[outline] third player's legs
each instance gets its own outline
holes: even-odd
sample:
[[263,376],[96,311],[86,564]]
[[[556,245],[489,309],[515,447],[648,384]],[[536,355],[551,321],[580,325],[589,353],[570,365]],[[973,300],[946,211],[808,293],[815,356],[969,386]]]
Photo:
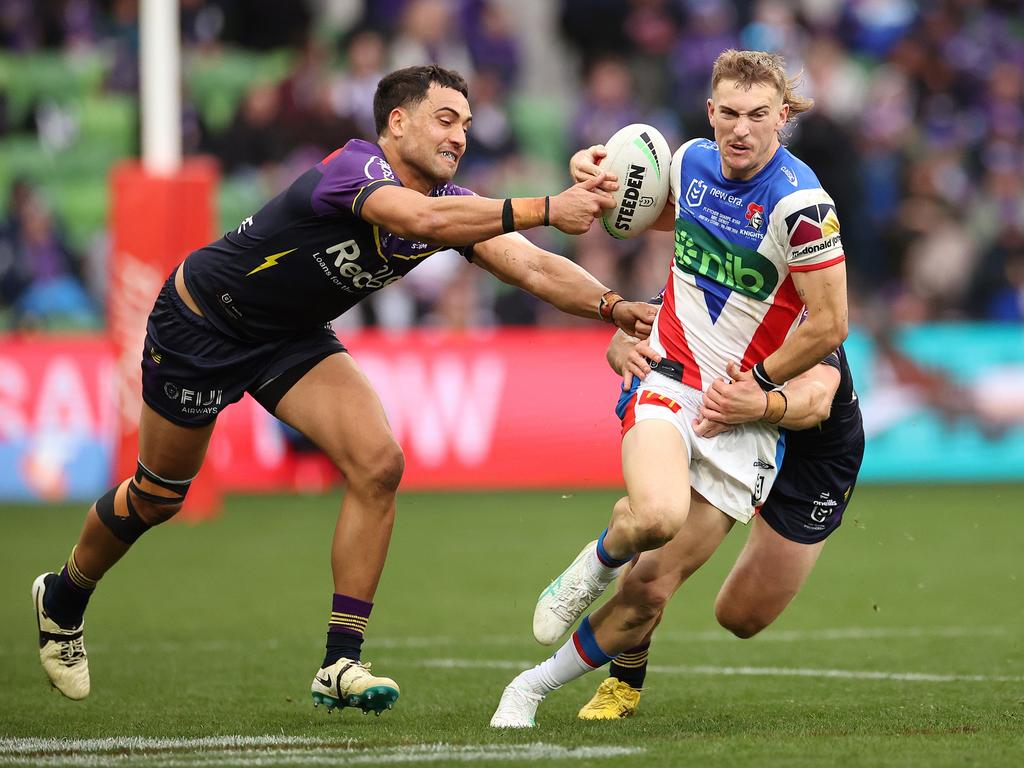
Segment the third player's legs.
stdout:
[[757,516],[752,523],[749,538],[719,593],[715,605],[716,617],[721,625],[741,638],[750,638],[772,623],[791,602],[812,570],[824,546],[824,541],[812,544],[799,543],[784,538]]

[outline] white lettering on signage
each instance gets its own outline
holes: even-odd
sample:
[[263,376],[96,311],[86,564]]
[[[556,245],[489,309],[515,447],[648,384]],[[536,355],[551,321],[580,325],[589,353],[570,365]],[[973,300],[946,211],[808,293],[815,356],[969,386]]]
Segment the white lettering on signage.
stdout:
[[484,462],[489,455],[506,376],[505,364],[499,356],[483,354],[467,358],[449,354],[432,357],[408,354],[388,359],[361,357],[360,362],[380,396],[396,439],[425,466],[439,466],[451,457],[464,466],[475,466]]

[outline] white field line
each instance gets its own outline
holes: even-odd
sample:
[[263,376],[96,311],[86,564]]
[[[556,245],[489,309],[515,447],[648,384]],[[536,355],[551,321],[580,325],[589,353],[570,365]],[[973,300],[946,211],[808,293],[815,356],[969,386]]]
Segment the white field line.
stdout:
[[[788,642],[797,643],[823,641],[896,640],[904,639],[998,637],[1010,634],[1010,629],[1003,627],[952,627],[867,628],[857,627],[811,630],[768,630],[758,636],[757,642]],[[520,646],[530,644],[528,634],[513,635],[374,637],[367,638],[367,648],[392,650],[432,648],[467,644],[494,646]],[[197,639],[188,641],[167,641],[152,643],[89,643],[86,648],[90,654],[124,653],[233,653],[237,651],[237,643],[214,640]],[[723,629],[696,631],[662,631],[657,634],[658,643],[717,642],[738,642],[735,637]],[[282,646],[278,638],[269,638],[249,645],[263,650],[276,650]],[[19,651],[10,646],[0,646],[0,656],[11,655]],[[310,647],[321,648],[321,640],[311,641]]]
[[[725,667],[701,665],[691,666],[672,666],[650,665],[647,670],[654,673],[688,675],[736,676],[803,677],[829,679],[878,680],[893,681],[946,683],[955,682],[1002,682],[1019,683],[1024,682],[1024,676],[1000,676],[869,671],[804,668],[762,667]],[[429,659],[421,662],[417,666],[436,668],[467,669],[504,669],[520,671],[532,667],[536,662],[500,660]]]
[[239,766],[243,768],[271,765],[367,765],[429,763],[447,761],[474,763],[484,761],[540,761],[617,758],[643,753],[643,748],[608,746],[567,747],[542,743],[517,745],[491,744],[472,745],[426,744],[395,747],[355,748],[325,740],[267,736],[263,737],[225,737],[209,739],[147,739],[143,738],[79,740],[51,739],[0,739],[0,765],[31,762],[35,766],[77,766],[85,768],[117,768],[137,764],[152,768],[194,768],[206,766]]

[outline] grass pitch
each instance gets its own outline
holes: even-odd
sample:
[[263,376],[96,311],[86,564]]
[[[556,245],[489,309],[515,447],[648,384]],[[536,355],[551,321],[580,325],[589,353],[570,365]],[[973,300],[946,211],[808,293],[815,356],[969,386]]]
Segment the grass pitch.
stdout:
[[574,714],[604,676],[600,671],[553,694],[539,711],[539,727],[529,732],[495,732],[486,726],[502,689],[517,670],[541,660],[549,653],[533,642],[530,627],[535,594],[606,524],[614,493],[403,494],[392,549],[375,605],[363,656],[403,687],[396,709],[379,718],[349,710],[333,715],[311,707],[308,685],[320,661],[330,601],[329,544],[339,497],[231,497],[219,519],[197,526],[173,524],[147,535],[101,585],[88,614],[86,634],[94,691],[86,702],[73,703],[50,691],[37,661],[29,588],[34,576],[65,558],[81,525],[82,507],[4,507],[0,513],[0,765],[163,766],[375,765],[632,766],[1021,766],[1024,762],[1024,561],[1020,555],[1024,487],[1014,486],[861,488],[801,595],[775,625],[751,641],[736,640],[715,625],[713,598],[746,535],[739,526],[713,560],[680,591],[655,637],[647,685],[637,718],[613,723],[578,722]]

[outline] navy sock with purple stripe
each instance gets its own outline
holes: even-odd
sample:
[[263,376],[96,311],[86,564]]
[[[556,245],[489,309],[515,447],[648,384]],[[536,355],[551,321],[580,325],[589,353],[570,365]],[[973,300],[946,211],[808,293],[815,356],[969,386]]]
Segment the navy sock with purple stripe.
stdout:
[[97,585],[98,580],[87,577],[79,570],[75,558],[74,548],[63,568],[55,577],[47,577],[44,599],[44,609],[47,615],[63,628],[70,629],[81,625],[86,607]]
[[356,661],[360,660],[361,650],[365,630],[373,604],[347,595],[335,593],[333,597],[331,615],[328,626],[326,652],[322,667],[327,667],[335,663],[338,659],[345,658]]
[[609,677],[613,677],[628,684],[633,688],[639,690],[643,688],[648,662],[650,640],[622,653],[613,660],[609,669]]

